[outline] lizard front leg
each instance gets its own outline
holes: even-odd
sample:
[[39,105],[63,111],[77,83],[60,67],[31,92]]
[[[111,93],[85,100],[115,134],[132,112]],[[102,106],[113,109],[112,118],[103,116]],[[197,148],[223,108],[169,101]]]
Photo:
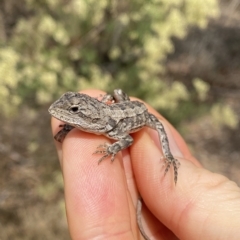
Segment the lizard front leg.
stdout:
[[67,124],[62,124],[58,126],[63,128],[54,136],[54,138],[55,140],[61,143],[62,143],[67,134],[71,131],[74,127]]
[[[110,156],[111,156],[111,160],[113,163],[116,154],[120,151],[128,147],[133,143],[133,139],[130,135],[126,134],[122,134],[122,135],[115,136],[114,139],[118,140],[120,140],[112,144],[105,143],[101,145],[98,146],[96,151],[92,154],[103,154],[105,155],[101,157],[98,162],[99,163],[104,159]],[[110,137],[111,138],[113,138],[112,134]]]

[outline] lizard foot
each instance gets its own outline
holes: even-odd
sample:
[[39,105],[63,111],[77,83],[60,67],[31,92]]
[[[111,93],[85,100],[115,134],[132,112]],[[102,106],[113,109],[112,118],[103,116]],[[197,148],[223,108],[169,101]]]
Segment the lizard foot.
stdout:
[[171,166],[172,165],[173,165],[174,173],[174,181],[176,186],[178,175],[178,168],[180,167],[180,163],[177,159],[173,158],[165,158],[165,164],[164,164],[166,167],[164,172],[164,176],[165,176]]
[[104,95],[100,94],[101,99],[99,100],[98,98],[99,101],[109,105],[114,103],[115,101],[112,95],[108,94]]
[[101,161],[106,158],[110,156],[111,156],[111,160],[113,163],[116,153],[112,153],[109,149],[109,148],[111,145],[112,144],[105,143],[103,144],[102,144],[98,146],[96,151],[92,154],[104,154],[104,156],[103,156],[99,159],[98,163],[99,165]]
[[61,143],[62,143],[67,134],[71,131],[74,127],[71,126],[66,124],[61,124],[58,126],[62,128],[54,137],[55,140]]

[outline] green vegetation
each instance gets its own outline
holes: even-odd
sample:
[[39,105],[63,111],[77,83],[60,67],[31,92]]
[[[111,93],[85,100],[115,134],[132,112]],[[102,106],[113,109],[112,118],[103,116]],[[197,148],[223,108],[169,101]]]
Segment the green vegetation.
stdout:
[[[0,106],[4,115],[10,115],[22,104],[35,108],[50,102],[67,90],[76,91],[88,88],[99,88],[110,93],[115,88],[121,88],[129,94],[143,99],[148,102],[154,107],[162,111],[177,124],[178,116],[173,112],[184,102],[191,101],[191,95],[182,82],[167,83],[164,77],[164,61],[167,55],[174,50],[171,38],[175,37],[182,38],[186,35],[189,28],[194,25],[203,28],[207,26],[208,17],[215,17],[219,14],[216,0],[201,1],[197,0],[154,0],[150,1],[144,0],[139,1],[73,0],[67,2],[60,0],[24,0],[23,6],[25,14],[18,16],[8,38],[2,39],[0,46],[0,80],[2,86],[0,90]],[[205,99],[207,90],[201,88],[200,84],[195,84],[200,100]],[[11,109],[5,104],[6,100],[11,104]]]
[[174,83],[172,87],[165,83],[160,74],[164,73],[164,67],[162,63],[168,53],[174,50],[171,40],[173,36],[183,38],[192,24],[201,27],[206,27],[208,17],[217,16],[218,12],[216,0],[201,1],[197,0],[154,0],[150,1],[144,0],[139,1],[75,0],[68,1],[56,0],[24,0],[25,15],[19,16],[8,39],[1,42],[0,55],[0,76],[2,87],[0,93],[0,106],[7,115],[10,110],[6,105],[4,99],[11,101],[12,107],[17,107],[20,103],[29,104],[29,98],[33,106],[45,104],[50,102],[67,90],[75,91],[86,88],[99,88],[106,91],[110,91],[114,88],[121,88],[131,95],[143,98],[157,108],[176,108],[180,100],[187,100],[188,92],[182,83]]

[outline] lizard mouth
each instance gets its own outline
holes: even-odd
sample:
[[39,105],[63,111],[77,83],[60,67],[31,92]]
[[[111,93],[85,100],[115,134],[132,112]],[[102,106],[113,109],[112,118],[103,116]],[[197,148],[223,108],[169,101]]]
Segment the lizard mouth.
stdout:
[[[49,108],[48,111],[50,114],[51,115],[55,118],[59,120],[64,122],[66,121],[66,117],[65,116],[62,112],[61,109],[56,109],[56,105],[52,104]],[[63,120],[64,118],[65,120],[65,121]],[[59,114],[60,113],[62,114]]]
[[74,119],[78,117],[73,115],[70,116],[66,111],[61,108],[61,106],[57,107],[56,101],[55,103],[54,103],[49,107],[48,111],[52,117],[53,117],[69,125],[75,126],[76,125],[75,122],[76,120]]
[[49,107],[48,112],[54,117],[56,117],[56,110],[54,109],[53,104]]

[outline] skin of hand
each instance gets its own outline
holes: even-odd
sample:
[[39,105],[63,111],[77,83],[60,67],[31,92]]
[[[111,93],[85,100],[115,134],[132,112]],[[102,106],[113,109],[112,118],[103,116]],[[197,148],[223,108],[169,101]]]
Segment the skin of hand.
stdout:
[[[142,219],[144,230],[150,239],[182,239],[186,240],[209,239],[229,239],[233,240],[240,239],[240,189],[236,184],[220,174],[216,174],[204,169],[189,151],[185,142],[176,130],[156,111],[146,104],[151,112],[160,119],[166,129],[172,154],[180,161],[181,165],[178,172],[178,181],[176,187],[173,180],[173,171],[172,166],[164,177],[163,155],[157,132],[149,128],[145,128],[133,134],[134,141],[133,145],[117,154],[112,164],[109,157],[98,165],[98,161],[101,155],[92,154],[101,143],[111,143],[111,140],[104,136],[83,132],[74,128],[66,137],[63,144],[56,142],[57,150],[63,174],[65,190],[66,211],[70,234],[73,240],[82,239],[143,239],[138,229],[136,221],[136,204],[139,192],[144,202],[142,212]],[[87,90],[81,92],[96,98],[104,93],[97,90]],[[53,136],[59,131],[60,120],[52,118]]]

